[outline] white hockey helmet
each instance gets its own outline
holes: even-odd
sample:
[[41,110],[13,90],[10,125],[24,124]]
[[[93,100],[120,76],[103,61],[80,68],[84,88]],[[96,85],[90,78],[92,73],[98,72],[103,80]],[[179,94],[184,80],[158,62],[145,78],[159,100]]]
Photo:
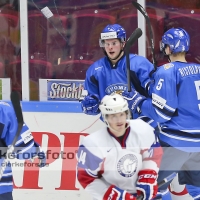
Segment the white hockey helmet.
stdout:
[[118,94],[114,94],[112,95],[108,95],[104,96],[104,97],[101,102],[99,108],[100,109],[103,116],[107,114],[113,114],[123,112],[129,110],[127,101],[120,95]]

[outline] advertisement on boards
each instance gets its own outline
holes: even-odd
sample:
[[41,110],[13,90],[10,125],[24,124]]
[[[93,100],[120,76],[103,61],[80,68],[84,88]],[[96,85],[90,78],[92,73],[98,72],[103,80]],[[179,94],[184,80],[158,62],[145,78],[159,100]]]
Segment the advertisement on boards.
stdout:
[[32,112],[24,112],[24,120],[31,130],[35,140],[42,146],[42,148],[46,153],[48,166],[41,168],[36,168],[30,161],[11,160],[13,168],[14,182],[15,188],[13,194],[15,200],[27,199],[31,200],[36,199],[40,200],[45,199],[51,200],[56,199],[62,200],[66,199],[81,200],[92,200],[89,194],[84,191],[76,180],[76,168],[77,160],[76,155],[81,138],[101,128],[104,124],[99,118],[99,116],[89,116],[79,113],[68,113]]
[[61,79],[39,79],[39,85],[40,101],[78,101],[80,98],[83,90],[84,90],[83,86],[84,80],[79,80]]

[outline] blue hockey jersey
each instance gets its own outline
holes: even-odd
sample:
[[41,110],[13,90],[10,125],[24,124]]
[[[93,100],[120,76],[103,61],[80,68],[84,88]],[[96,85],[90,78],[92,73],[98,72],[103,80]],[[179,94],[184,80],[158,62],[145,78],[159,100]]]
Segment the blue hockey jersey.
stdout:
[[[11,145],[13,141],[17,131],[18,125],[15,113],[13,107],[8,104],[4,102],[0,102],[0,155],[0,168],[1,168],[3,160],[5,159],[5,150],[7,146]],[[13,156],[19,159],[28,159],[33,157],[37,155],[38,151],[38,147],[35,143],[32,135],[28,127],[24,124],[19,137],[15,145]],[[0,181],[0,194],[10,192],[13,190],[13,182],[12,169],[10,163],[8,162],[3,174],[3,175]],[[22,155],[26,154],[26,156]]]
[[[90,66],[86,73],[86,78],[84,86],[85,90],[87,90],[89,94],[98,94],[101,100],[105,95],[109,95],[115,92],[116,93],[120,94],[124,91],[128,91],[127,82],[126,59],[125,54],[114,66],[110,60],[106,57],[100,59]],[[153,65],[146,58],[134,54],[130,54],[130,69],[131,83],[131,87],[136,89],[137,91],[146,96],[145,88],[150,81],[149,74],[153,69]],[[154,127],[158,125],[150,119],[146,117],[141,117],[144,121],[150,124]]]
[[191,152],[200,152],[200,65],[195,63],[173,62],[172,63],[166,64],[160,67],[154,76],[155,79],[155,83],[152,89],[152,100],[150,99],[144,101],[141,108],[144,114],[150,117],[156,121],[160,122],[161,130],[160,139],[165,142],[175,147],[184,151]]

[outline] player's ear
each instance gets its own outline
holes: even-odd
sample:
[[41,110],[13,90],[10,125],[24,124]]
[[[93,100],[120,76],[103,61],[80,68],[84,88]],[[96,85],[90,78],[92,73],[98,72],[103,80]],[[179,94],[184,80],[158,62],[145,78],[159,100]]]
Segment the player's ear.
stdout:
[[166,56],[167,55],[171,55],[172,51],[171,51],[169,46],[167,45],[165,49]]

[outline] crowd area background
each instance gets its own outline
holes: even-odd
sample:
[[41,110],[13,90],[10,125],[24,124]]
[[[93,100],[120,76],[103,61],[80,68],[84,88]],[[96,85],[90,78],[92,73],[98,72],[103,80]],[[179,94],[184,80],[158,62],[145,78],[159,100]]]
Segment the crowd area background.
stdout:
[[[39,79],[71,79],[84,80],[86,71],[92,63],[103,56],[103,52],[98,43],[100,31],[108,24],[112,24],[117,23],[123,26],[127,32],[127,38],[138,27],[137,20],[138,20],[137,11],[133,6],[130,0],[49,0],[28,0],[28,38],[29,70],[30,100],[39,100]],[[200,28],[198,25],[200,18],[200,2],[196,0],[182,1],[184,0],[146,0],[146,10],[150,18],[155,46],[155,54],[158,67],[168,61],[159,50],[159,43],[164,32],[168,29],[174,27],[181,27],[185,29],[191,37],[191,46],[187,56],[187,61],[200,63],[199,47],[198,43],[200,36]],[[2,0],[0,3],[0,67],[0,78],[11,78],[11,87],[16,90],[22,93],[21,68],[21,46],[23,42],[20,39],[20,1],[16,0]],[[146,27],[146,57],[151,61],[150,39],[148,29]],[[46,18],[41,11],[45,7],[49,8],[53,15],[49,18]],[[131,53],[138,53],[138,44],[136,43],[131,49]]]

